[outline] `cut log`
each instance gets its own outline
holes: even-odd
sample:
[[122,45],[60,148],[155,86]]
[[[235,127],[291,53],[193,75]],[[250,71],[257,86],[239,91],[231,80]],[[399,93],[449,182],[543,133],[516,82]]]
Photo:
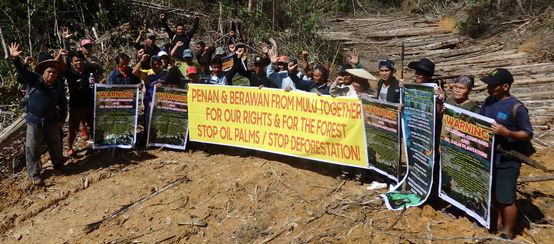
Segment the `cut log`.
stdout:
[[554,180],[554,174],[549,174],[551,175],[537,176],[519,177],[518,182],[534,182],[545,181]]
[[499,61],[510,60],[521,58],[528,59],[528,55],[521,53],[514,53],[516,54],[510,53],[512,54],[505,54],[501,55],[495,54],[489,54],[485,56],[487,57],[480,57],[482,56],[471,58],[465,59],[446,62],[436,63],[437,67],[457,65],[470,64],[487,63]]
[[389,39],[397,37],[403,37],[414,36],[425,35],[434,34],[449,33],[446,31],[437,29],[425,28],[406,28],[404,29],[398,29],[387,31],[383,31],[370,33],[365,35],[365,37],[371,38],[382,39]]
[[11,143],[16,139],[17,139],[23,135],[26,128],[26,122],[24,118],[24,116],[21,116],[10,125],[0,132],[0,149],[4,149],[3,148]]
[[485,56],[500,50],[504,47],[500,45],[495,46],[482,48],[479,50],[471,52],[465,52],[457,53],[453,56],[436,57],[434,61],[436,63],[446,62],[449,61],[465,59],[474,57]]

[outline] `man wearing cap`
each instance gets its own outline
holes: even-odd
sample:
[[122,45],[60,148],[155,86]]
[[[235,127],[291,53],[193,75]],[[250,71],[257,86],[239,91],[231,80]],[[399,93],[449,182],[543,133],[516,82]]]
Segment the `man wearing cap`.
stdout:
[[103,64],[98,57],[96,57],[93,53],[93,43],[91,39],[83,39],[80,44],[81,44],[80,50],[84,55],[86,59],[86,64],[96,70],[97,74],[103,74],[104,70],[104,68]]
[[186,71],[186,78],[188,83],[200,83],[200,73],[197,67],[195,66],[189,66]]
[[[158,54],[161,50],[155,43],[156,39],[156,34],[154,33],[147,33],[146,36],[145,43],[141,45],[141,41],[144,36],[145,32],[144,30],[141,30],[139,35],[135,41],[135,42],[131,44],[134,46],[137,51],[143,49],[144,53],[149,55],[149,57],[152,57]],[[150,64],[149,59],[147,62],[143,62],[142,65],[142,69],[146,70],[150,69]]]
[[168,26],[167,21],[167,16],[164,14],[160,14],[160,18],[163,26],[167,33],[171,41],[171,44],[175,47],[178,42],[184,43],[175,51],[178,53],[182,53],[186,49],[190,49],[190,42],[197,30],[199,25],[199,21],[200,15],[196,14],[192,17],[194,18],[192,28],[187,32],[185,25],[181,23],[175,24],[175,32]]
[[254,59],[254,70],[251,70],[248,78],[250,81],[250,86],[261,87],[277,88],[277,87],[267,76],[265,70],[266,72],[266,66],[268,65],[269,61],[268,59],[261,56],[255,56]]
[[[102,61],[97,57],[93,53],[93,40],[86,38],[80,41],[77,45],[79,45],[79,50],[84,54],[85,58],[85,64],[95,70],[97,74],[103,74],[104,70],[104,66]],[[62,27],[62,39],[64,46],[69,47],[69,39],[74,35],[70,31],[68,27]]]
[[162,69],[166,71],[167,71],[173,67],[171,60],[167,52],[165,51],[162,51],[158,52],[157,56],[159,56],[162,64]]
[[[266,71],[266,75],[278,88],[285,89],[287,85],[294,84],[292,81],[287,84],[283,85],[283,80],[289,76],[289,61],[296,61],[296,64],[290,64],[292,67],[292,73],[296,74],[298,78],[302,79],[304,76],[301,72],[297,72],[297,68],[298,64],[296,59],[285,56],[279,56],[275,50],[269,50],[263,54],[269,58],[271,63],[267,66]],[[295,71],[294,65],[296,65],[296,69]]]
[[193,62],[193,53],[191,49],[184,49],[181,58],[182,56],[182,61],[179,66],[178,69],[180,71],[181,77],[182,78],[186,77],[187,73],[187,68],[192,66],[196,67],[197,71],[199,72],[201,69],[200,65]]
[[21,54],[20,45],[16,43],[12,43],[9,47],[9,53],[16,69],[21,78],[30,88],[25,119],[27,123],[27,127],[25,147],[27,172],[29,178],[32,183],[36,185],[42,184],[42,180],[40,176],[40,168],[39,163],[43,147],[43,141],[46,140],[51,160],[55,169],[61,169],[64,165],[64,161],[62,153],[62,144],[60,130],[64,125],[67,114],[67,101],[65,95],[65,90],[63,82],[58,79],[59,74],[65,71],[67,67],[61,60],[61,54],[55,60],[50,57],[40,57],[39,62],[35,68],[36,73],[30,71],[23,66],[19,57]]
[[386,59],[381,59],[378,64],[379,74],[381,78],[377,84],[377,90],[376,97],[380,100],[389,102],[394,103],[400,103],[400,94],[399,81],[394,77],[395,69],[395,64],[392,60]]
[[[510,94],[510,89],[513,82],[514,82],[512,74],[506,69],[498,68],[480,80],[488,85],[487,89],[490,96],[483,103],[480,110],[480,114],[495,120],[492,125],[492,129],[495,135],[495,148],[499,145],[506,150],[520,150],[519,142],[533,139],[533,131],[527,108],[516,98]],[[518,209],[515,202],[516,198],[516,182],[519,175],[519,170],[521,166],[521,162],[509,157],[505,153],[496,152],[494,155],[493,176],[492,189],[494,202],[496,207],[495,211],[498,216],[497,227],[503,226],[501,237],[511,239],[515,237],[514,231]]]

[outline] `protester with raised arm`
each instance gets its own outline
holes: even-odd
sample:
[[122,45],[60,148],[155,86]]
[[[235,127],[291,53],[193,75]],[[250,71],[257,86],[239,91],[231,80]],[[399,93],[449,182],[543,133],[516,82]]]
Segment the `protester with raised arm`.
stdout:
[[[102,76],[104,69],[104,65],[102,61],[94,54],[94,44],[91,39],[85,38],[80,41],[76,46],[76,50],[82,52],[85,57],[85,64],[89,67],[95,70],[95,74]],[[69,40],[74,35],[70,31],[68,27],[62,27],[61,30],[62,40],[66,49],[70,50]]]
[[193,16],[194,20],[191,29],[187,31],[185,25],[181,23],[175,24],[175,31],[171,30],[167,23],[167,17],[164,13],[159,16],[163,26],[167,33],[171,41],[171,45],[174,47],[178,42],[182,42],[184,44],[181,46],[175,52],[181,54],[184,49],[190,49],[190,42],[197,30],[199,25],[199,21],[200,15],[196,14]]
[[29,179],[33,184],[38,185],[43,183],[40,173],[40,160],[43,148],[44,141],[46,141],[52,163],[55,170],[63,169],[64,165],[64,159],[62,153],[62,143],[60,129],[63,128],[67,114],[67,101],[65,95],[65,90],[63,82],[58,79],[60,74],[67,69],[65,63],[61,62],[61,54],[55,59],[44,56],[39,57],[39,62],[35,68],[35,73],[24,67],[19,57],[22,53],[20,44],[12,43],[9,48],[10,59],[13,63],[20,78],[30,89],[28,98],[25,118],[27,125],[25,149],[27,172]]
[[[146,33],[146,37],[145,34],[145,30],[141,30],[139,35],[135,41],[136,42],[132,43],[133,47],[138,51],[139,50],[143,50],[145,54],[149,54],[149,57],[152,57],[158,54],[161,50],[155,43],[156,41],[156,34],[154,33]],[[141,68],[146,70],[150,68],[150,64],[149,59],[147,62],[143,62]],[[144,43],[141,42],[144,37],[145,36],[146,38]]]
[[[132,74],[140,79],[144,82],[145,90],[143,100],[143,104],[145,108],[144,117],[144,128],[148,129],[150,111],[152,107],[154,88],[155,86],[158,87],[165,85],[168,78],[168,72],[162,69],[162,64],[160,56],[155,55],[151,57],[142,50],[139,50],[140,61],[134,66]],[[145,62],[149,62],[151,69],[145,70],[141,70],[141,68]]]

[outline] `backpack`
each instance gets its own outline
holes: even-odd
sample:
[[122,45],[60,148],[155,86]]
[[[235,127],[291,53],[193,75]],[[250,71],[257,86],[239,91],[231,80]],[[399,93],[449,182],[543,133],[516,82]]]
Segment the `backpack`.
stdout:
[[[533,145],[532,146],[531,140],[516,140],[515,144],[513,148],[515,150],[519,152],[528,157],[532,155],[536,152],[536,150]],[[519,107],[523,106],[523,104],[521,103],[517,103],[513,106],[512,111],[512,119],[515,125],[517,121],[517,119],[516,121],[517,115],[517,111]]]
[[24,96],[20,102],[20,108],[23,112],[27,112],[27,108],[28,102],[30,95],[36,91],[37,89],[34,87],[30,87],[28,91]]

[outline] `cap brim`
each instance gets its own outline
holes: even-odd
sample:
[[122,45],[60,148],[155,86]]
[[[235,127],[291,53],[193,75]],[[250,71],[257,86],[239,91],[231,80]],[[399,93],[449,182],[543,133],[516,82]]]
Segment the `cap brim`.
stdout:
[[486,76],[482,78],[481,77],[481,82],[482,80],[485,84],[492,85],[498,85],[502,83],[494,79],[490,76]]

